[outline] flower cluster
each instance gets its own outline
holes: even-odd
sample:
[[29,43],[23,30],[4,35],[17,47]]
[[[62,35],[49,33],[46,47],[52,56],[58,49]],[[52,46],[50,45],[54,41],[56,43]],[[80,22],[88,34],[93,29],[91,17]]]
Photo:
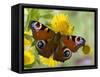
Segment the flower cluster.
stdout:
[[62,34],[67,35],[65,34],[69,35],[73,33],[74,28],[70,22],[67,14],[66,16],[62,13],[55,15],[52,20],[51,23],[51,28],[56,32],[60,32]]
[[27,51],[24,51],[24,65],[29,65],[35,62],[35,57],[32,53],[32,50],[31,49]]
[[[32,40],[28,39],[27,40],[24,36],[24,65],[29,65],[35,62],[35,57],[33,53],[31,52],[33,52],[32,49],[31,44],[32,46]],[[28,32],[24,32],[25,35],[31,35],[31,31],[26,31]]]
[[40,60],[44,65],[48,65],[49,67],[53,67],[57,66],[62,62],[57,61],[53,59],[53,56],[51,56],[48,58],[46,58],[40,55]]

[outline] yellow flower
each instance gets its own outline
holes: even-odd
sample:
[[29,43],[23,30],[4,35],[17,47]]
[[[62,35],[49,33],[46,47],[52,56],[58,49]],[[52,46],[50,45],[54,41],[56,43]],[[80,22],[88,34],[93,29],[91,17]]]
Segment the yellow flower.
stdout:
[[32,31],[30,29],[29,31],[25,31],[24,34],[32,36]]
[[32,50],[31,49],[27,51],[24,51],[24,65],[29,65],[35,62],[35,57],[32,53]]
[[29,48],[30,48],[32,44],[32,40],[31,40],[24,38],[24,48],[25,50],[29,50]]
[[50,67],[54,67],[60,64],[61,62],[54,60],[53,59],[53,55],[48,58],[44,57],[40,55],[39,54],[40,58],[40,61],[44,64],[49,66]]
[[87,45],[83,46],[82,50],[84,54],[83,55],[93,56],[94,52],[94,50],[90,45],[86,44]]
[[[32,40],[30,36],[29,38],[31,39],[28,39],[24,37],[24,49],[27,50],[31,47],[32,43]],[[28,31],[24,31],[24,35],[31,36],[32,36],[32,31],[30,30]]]
[[32,41],[25,38],[24,39],[24,44],[25,46],[30,45],[31,45]]
[[82,50],[84,54],[89,54],[91,50],[91,49],[89,45],[84,45],[86,46],[83,46]]
[[52,20],[51,23],[51,28],[56,32],[60,32],[60,33],[65,35],[68,34],[66,35],[72,34],[72,33],[74,29],[74,28],[70,22],[69,23],[69,19],[67,15],[65,17],[65,15],[61,13],[56,15],[55,15]]

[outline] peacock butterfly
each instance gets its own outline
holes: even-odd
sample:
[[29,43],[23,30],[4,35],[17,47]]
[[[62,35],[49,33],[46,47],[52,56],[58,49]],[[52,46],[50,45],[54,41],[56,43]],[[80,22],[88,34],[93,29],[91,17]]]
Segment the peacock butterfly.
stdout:
[[85,39],[79,36],[69,35],[61,35],[60,32],[56,33],[52,30],[48,28],[44,25],[37,21],[33,21],[30,23],[30,27],[32,31],[33,35],[33,37],[36,41],[36,45],[35,45],[40,55],[45,56],[43,57],[49,58],[53,53],[53,59],[59,61],[64,62],[66,60],[70,59],[72,55],[72,53],[77,52],[77,51],[80,47],[84,46],[86,41],[85,40]]

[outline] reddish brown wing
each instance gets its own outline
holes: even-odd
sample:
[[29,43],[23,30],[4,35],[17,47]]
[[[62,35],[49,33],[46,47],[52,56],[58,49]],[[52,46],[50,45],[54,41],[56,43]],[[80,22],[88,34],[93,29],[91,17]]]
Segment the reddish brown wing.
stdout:
[[64,62],[66,60],[70,58],[71,58],[72,54],[72,52],[76,52],[79,48],[85,44],[85,42],[84,38],[82,38],[78,36],[62,36],[60,40],[57,48],[55,52],[54,53],[54,59],[60,61]]
[[30,25],[31,31],[32,29],[33,37],[36,41],[36,47],[38,51],[42,56],[46,57],[50,57],[53,52],[54,45],[52,41],[52,40],[55,35],[55,33],[50,29],[45,26],[39,22],[35,21],[32,21]]
[[61,39],[64,45],[68,48],[73,52],[76,52],[79,48],[85,44],[85,39],[79,36],[75,36],[69,35],[71,36],[63,36]]
[[32,31],[34,39],[37,40],[47,40],[53,38],[53,37],[55,34],[52,30],[48,28],[39,22],[35,21],[33,21],[30,23],[30,27]]

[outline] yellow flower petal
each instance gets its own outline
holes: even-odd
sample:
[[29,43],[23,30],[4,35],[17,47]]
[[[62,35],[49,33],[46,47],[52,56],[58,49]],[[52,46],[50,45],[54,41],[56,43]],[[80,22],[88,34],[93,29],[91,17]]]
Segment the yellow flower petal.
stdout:
[[29,39],[24,38],[24,48],[25,50],[29,50],[32,44],[32,40],[27,40]]
[[54,60],[53,61],[53,56],[51,56],[48,58],[44,57],[40,55],[40,61],[44,64],[49,66],[50,67],[54,67],[61,63],[61,62]]
[[24,39],[24,44],[25,46],[33,44],[32,43],[32,41],[25,38]]
[[33,55],[31,50],[27,51],[24,51],[24,65],[28,65],[34,63],[35,61],[35,56]]
[[65,14],[60,13],[60,14],[55,15],[52,20],[51,23],[51,28],[56,32],[60,32],[62,34],[66,35],[67,34],[68,35],[73,33],[74,28],[70,22],[69,23],[69,19],[68,16],[63,15]]
[[[32,40],[30,39],[26,39],[24,36],[24,49],[27,50],[29,49],[32,44]],[[27,35],[31,36],[32,34],[31,30],[27,31],[25,31],[24,34]]]
[[32,36],[32,31],[30,30],[28,31],[24,31],[24,34]]

